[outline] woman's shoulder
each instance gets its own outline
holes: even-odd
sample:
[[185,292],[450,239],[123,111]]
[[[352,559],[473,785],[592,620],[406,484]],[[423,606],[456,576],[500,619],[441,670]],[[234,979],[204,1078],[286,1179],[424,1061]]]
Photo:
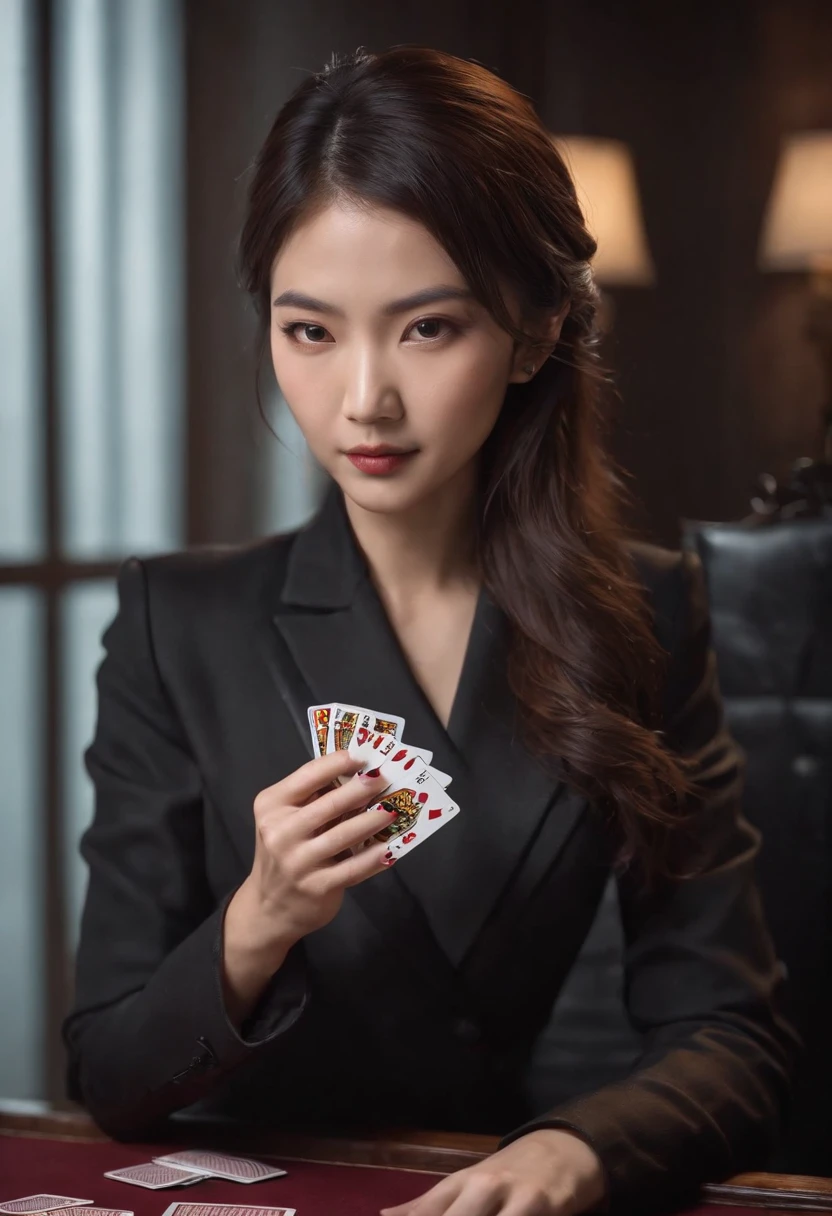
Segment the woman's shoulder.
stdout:
[[259,600],[265,595],[270,598],[279,594],[285,578],[286,564],[292,544],[300,528],[240,543],[223,543],[201,544],[146,556],[128,558],[123,564],[121,577],[129,577],[130,568],[142,570],[148,594],[152,599],[162,599],[167,605],[186,604],[217,605],[229,597],[238,604],[246,599]]

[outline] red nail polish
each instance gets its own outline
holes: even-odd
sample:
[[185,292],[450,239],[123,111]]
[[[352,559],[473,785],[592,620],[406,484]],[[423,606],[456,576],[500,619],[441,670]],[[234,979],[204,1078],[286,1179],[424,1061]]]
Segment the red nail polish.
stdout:
[[377,778],[380,774],[380,770],[377,768],[368,771],[360,775],[363,779],[370,780]]
[[389,857],[385,856],[382,861],[382,864],[389,867],[395,864],[396,859],[393,856]]

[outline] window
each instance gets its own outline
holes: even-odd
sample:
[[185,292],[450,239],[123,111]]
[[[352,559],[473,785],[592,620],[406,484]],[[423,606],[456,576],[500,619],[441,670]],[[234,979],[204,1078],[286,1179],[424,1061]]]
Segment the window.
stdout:
[[101,632],[115,609],[114,575],[123,557],[182,547],[184,536],[183,217],[184,134],[181,11],[175,0],[54,0],[49,5],[7,0],[0,7],[0,318],[0,772],[0,972],[1,976],[0,1096],[51,1097],[63,1094],[63,1061],[58,1028],[69,998],[72,956],[87,877],[76,844],[92,813],[92,791],[81,758],[93,731]]

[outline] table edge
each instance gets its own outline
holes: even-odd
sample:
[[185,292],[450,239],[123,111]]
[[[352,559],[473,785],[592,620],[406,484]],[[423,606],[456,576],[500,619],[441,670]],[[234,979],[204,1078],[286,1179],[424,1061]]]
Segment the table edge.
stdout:
[[[379,1167],[447,1175],[477,1163],[496,1150],[499,1138],[474,1134],[394,1129],[353,1138],[286,1133],[258,1125],[241,1125],[233,1130],[232,1139],[243,1140],[248,1151],[290,1160]],[[748,1206],[786,1210],[832,1210],[832,1178],[814,1177],[757,1172],[739,1174],[721,1183],[704,1185],[701,1196],[703,1202],[731,1206]],[[105,1141],[110,1139],[81,1107],[35,1101],[0,1100],[0,1136],[26,1135],[86,1141]],[[227,1122],[182,1118],[170,1121],[170,1140],[220,1144],[231,1147]]]

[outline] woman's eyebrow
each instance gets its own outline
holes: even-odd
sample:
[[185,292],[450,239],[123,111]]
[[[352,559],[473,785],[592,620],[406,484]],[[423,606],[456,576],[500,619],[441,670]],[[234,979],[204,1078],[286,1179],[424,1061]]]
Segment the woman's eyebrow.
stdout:
[[[439,285],[434,287],[424,289],[409,296],[390,302],[383,307],[382,312],[383,316],[391,316],[443,300],[473,300],[473,294],[469,289],[447,285]],[[290,306],[343,317],[343,310],[331,304],[296,290],[288,289],[280,294],[273,302],[273,307]]]

